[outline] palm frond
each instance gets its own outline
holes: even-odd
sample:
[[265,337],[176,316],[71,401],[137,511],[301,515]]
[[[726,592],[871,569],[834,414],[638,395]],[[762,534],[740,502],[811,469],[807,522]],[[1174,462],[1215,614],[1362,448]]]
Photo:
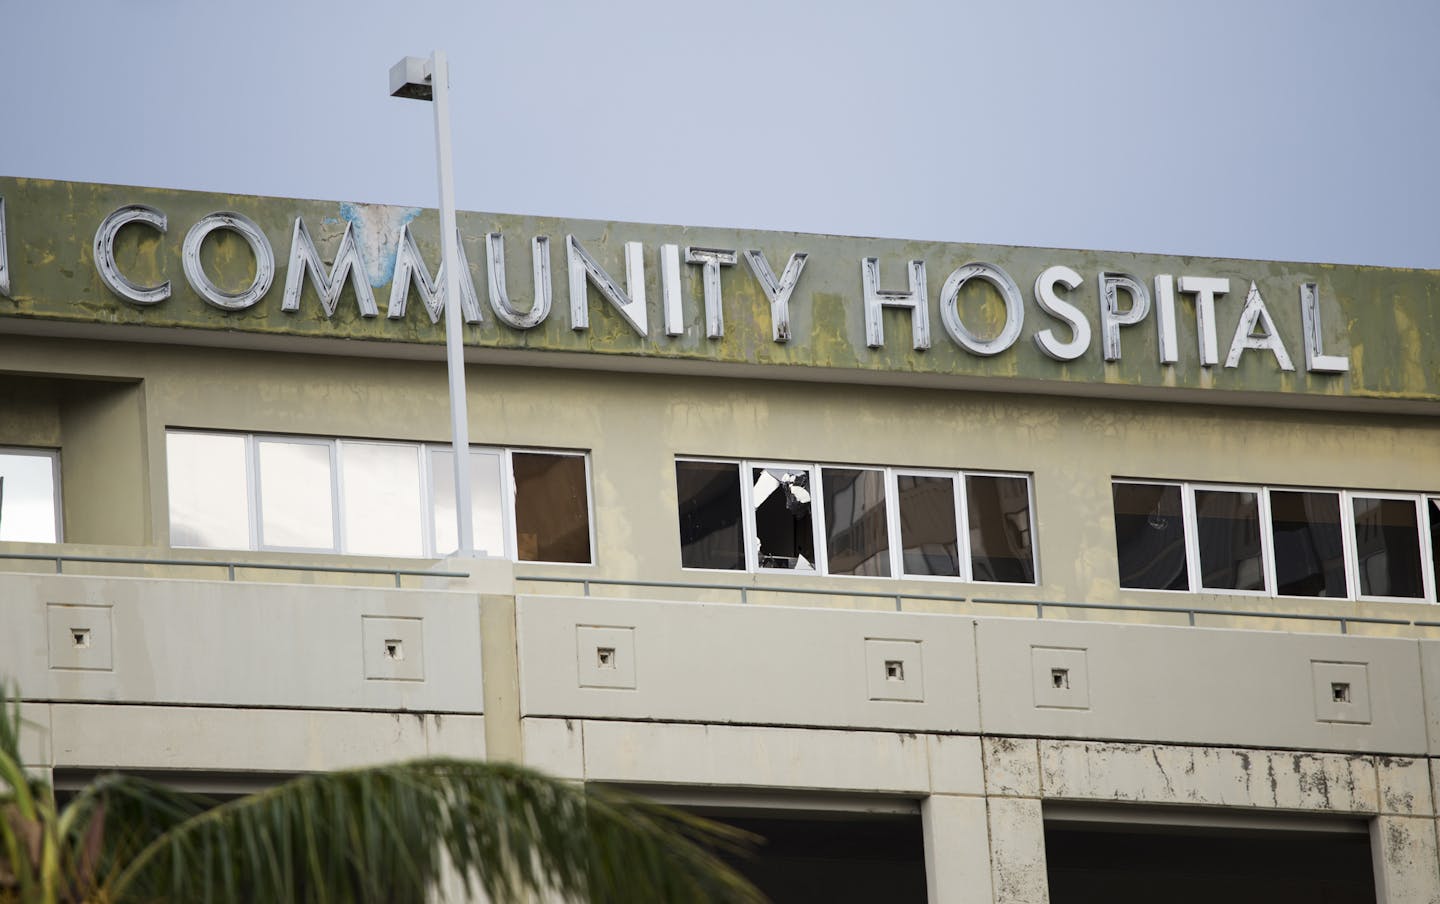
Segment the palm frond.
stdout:
[[[436,759],[307,776],[183,819],[136,851],[128,841],[106,846],[109,863],[127,862],[108,888],[117,901],[184,900],[188,901],[419,902],[434,887],[446,862],[463,877],[467,891],[480,890],[495,904],[517,901],[530,892],[548,891],[572,900],[611,904],[623,901],[763,902],[761,894],[724,864],[717,851],[743,848],[751,838],[742,832],[624,794],[560,781],[514,764]],[[104,801],[106,823],[124,824],[117,806],[140,808],[155,830],[193,803],[172,799],[166,805],[145,799],[157,788],[135,779],[114,778],[94,802]]]

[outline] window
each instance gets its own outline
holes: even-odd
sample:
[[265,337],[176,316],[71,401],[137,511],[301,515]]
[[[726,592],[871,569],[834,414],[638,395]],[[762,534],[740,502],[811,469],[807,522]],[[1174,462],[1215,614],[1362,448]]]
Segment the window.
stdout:
[[1124,588],[1232,592],[1279,596],[1342,598],[1435,599],[1440,572],[1440,497],[1357,491],[1200,485],[1117,480],[1112,485],[1120,585]]
[[1118,562],[1121,587],[1144,589],[1189,590],[1189,585],[1181,486],[1177,484],[1146,484],[1117,482],[1112,485]]
[[[177,431],[167,431],[171,540],[176,547],[335,552],[403,557],[447,556],[456,549],[453,453],[447,446],[413,443]],[[587,464],[584,454],[471,447],[472,512],[477,553],[499,557],[512,556],[522,561],[591,563],[592,553]]]
[[46,543],[55,543],[61,540],[58,452],[53,450],[0,448],[0,541]]
[[954,476],[911,473],[897,473],[896,478],[896,493],[902,551],[902,569],[906,575],[960,577],[959,534],[956,520],[958,483]]
[[745,568],[745,553],[739,469],[735,463],[676,460],[677,493],[682,562],[683,567],[739,570]]
[[767,571],[796,571],[829,575],[930,577],[1006,583],[1035,583],[1035,566],[1029,477],[1023,476],[814,464],[676,459],[676,477],[681,563],[685,568]]

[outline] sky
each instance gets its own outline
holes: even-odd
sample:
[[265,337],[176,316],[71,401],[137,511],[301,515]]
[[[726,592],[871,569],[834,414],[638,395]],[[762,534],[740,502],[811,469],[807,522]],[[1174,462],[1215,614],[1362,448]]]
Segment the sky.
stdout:
[[461,209],[701,226],[741,227],[930,240],[1440,268],[1440,2],[1354,2],[1247,0],[1099,2],[859,2],[624,0],[605,2],[373,2],[369,0],[0,0],[0,175],[424,206],[437,205],[432,105],[388,97],[388,70],[399,58],[444,49],[451,59],[457,204]]

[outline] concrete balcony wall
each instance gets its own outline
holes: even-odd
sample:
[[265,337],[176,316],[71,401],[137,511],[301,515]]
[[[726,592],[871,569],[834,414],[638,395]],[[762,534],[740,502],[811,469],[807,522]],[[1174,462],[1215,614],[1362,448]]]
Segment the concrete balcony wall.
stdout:
[[340,587],[56,575],[4,574],[0,576],[3,628],[0,632],[0,670],[29,700],[306,709],[412,711],[479,714],[483,709],[479,595],[471,592]]
[[[728,605],[521,596],[517,604],[521,716],[662,721],[1104,739],[1154,743],[1227,745],[1423,756],[1427,751],[1427,714],[1421,675],[1422,643],[1432,672],[1440,671],[1440,649],[1418,640],[1248,631]],[[1440,710],[1439,682],[1431,681],[1429,710]],[[600,661],[601,650],[612,650],[610,665]]]

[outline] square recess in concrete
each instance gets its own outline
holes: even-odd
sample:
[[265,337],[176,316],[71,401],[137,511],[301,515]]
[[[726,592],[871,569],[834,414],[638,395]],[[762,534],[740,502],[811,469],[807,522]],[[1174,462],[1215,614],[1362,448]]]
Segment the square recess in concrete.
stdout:
[[1371,723],[1371,706],[1368,685],[1368,665],[1364,663],[1316,661],[1312,659],[1311,664],[1316,717],[1317,721],[1366,724]]
[[580,687],[620,689],[636,689],[636,649],[634,628],[626,626],[589,626],[581,625],[576,627],[578,683]]
[[112,610],[110,606],[51,603],[47,606],[49,664],[51,669],[101,671],[113,671],[113,643]]
[[1090,706],[1088,683],[1087,652],[1084,648],[1075,648],[1032,646],[1032,675],[1034,703],[1037,708],[1088,710]]
[[365,678],[369,680],[424,681],[423,638],[423,618],[413,617],[362,616]]
[[865,642],[868,696],[872,701],[924,702],[923,677],[923,665],[920,641],[867,638]]

